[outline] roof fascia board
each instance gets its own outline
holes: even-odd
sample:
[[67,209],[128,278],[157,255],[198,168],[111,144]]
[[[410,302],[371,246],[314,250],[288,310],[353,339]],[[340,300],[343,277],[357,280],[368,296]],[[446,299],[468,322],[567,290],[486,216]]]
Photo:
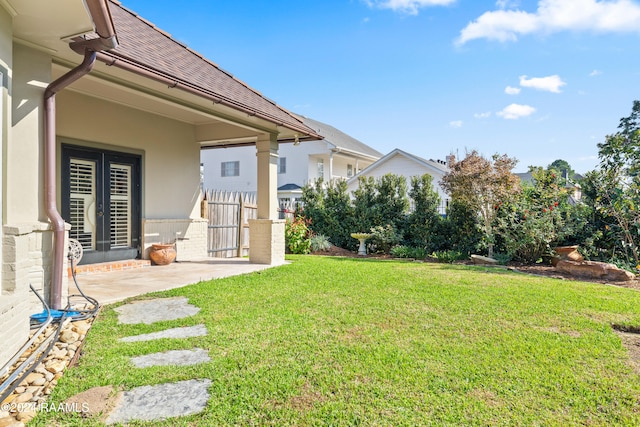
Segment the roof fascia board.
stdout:
[[18,14],[17,10],[15,8],[11,3],[9,0],[0,0],[0,7],[2,7],[10,14],[12,18],[17,16]]
[[380,157],[378,157],[366,154],[357,151],[336,147],[334,146],[335,148],[331,150],[336,153],[344,154],[371,160],[376,161],[380,159]]

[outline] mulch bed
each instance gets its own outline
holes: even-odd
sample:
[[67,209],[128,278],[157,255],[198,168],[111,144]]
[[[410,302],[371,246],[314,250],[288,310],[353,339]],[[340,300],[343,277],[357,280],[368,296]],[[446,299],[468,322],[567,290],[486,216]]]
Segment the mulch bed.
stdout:
[[[528,265],[517,263],[510,263],[506,267],[513,271],[533,275],[566,280],[589,282],[605,284],[635,289],[640,289],[640,280],[635,280],[623,282],[614,282],[595,279],[577,278],[569,274],[557,271],[553,266],[541,264]],[[364,258],[355,252],[332,245],[329,250],[314,252],[313,255],[335,256],[339,256],[357,258]],[[369,254],[366,258],[372,258],[391,259],[391,256],[387,255]],[[471,261],[462,261],[456,263],[471,265]],[[427,258],[424,262],[436,262],[436,260]]]

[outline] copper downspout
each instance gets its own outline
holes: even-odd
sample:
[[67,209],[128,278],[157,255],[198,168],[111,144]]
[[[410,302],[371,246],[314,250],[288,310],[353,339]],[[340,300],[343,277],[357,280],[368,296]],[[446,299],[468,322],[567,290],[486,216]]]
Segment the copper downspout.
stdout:
[[65,223],[58,210],[56,198],[57,193],[56,180],[56,110],[55,95],[62,90],[91,71],[95,63],[97,51],[114,48],[118,45],[114,27],[106,0],[85,0],[99,37],[91,39],[82,39],[71,43],[70,47],[76,52],[84,55],[83,62],[79,65],[53,82],[49,84],[44,93],[44,170],[45,204],[46,212],[53,229],[53,263],[50,298],[50,305],[52,309],[62,309],[62,278],[65,249],[64,245],[65,231]]
[[50,304],[52,308],[58,310],[62,308],[62,270],[64,258],[65,223],[57,208],[56,195],[57,191],[56,184],[56,111],[55,94],[88,73],[94,67],[96,56],[96,51],[86,50],[83,62],[78,66],[56,80],[47,87],[44,94],[45,108],[44,126],[45,130],[44,152],[45,188],[45,202],[47,215],[50,220],[53,230],[53,265]]

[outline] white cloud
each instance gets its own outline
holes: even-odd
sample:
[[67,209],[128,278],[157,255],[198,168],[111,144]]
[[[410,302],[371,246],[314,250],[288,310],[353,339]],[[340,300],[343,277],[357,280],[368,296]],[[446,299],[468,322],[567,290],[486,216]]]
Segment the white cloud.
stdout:
[[505,9],[514,8],[518,7],[520,2],[515,0],[497,0],[496,2],[496,6],[500,9]]
[[406,13],[412,15],[417,15],[421,8],[432,6],[446,6],[454,3],[457,0],[364,0],[369,7],[385,9],[390,9],[394,11]]
[[463,124],[464,123],[460,120],[455,120],[457,121],[453,121],[449,122],[449,126],[453,128],[461,128]]
[[[532,13],[520,10],[507,10],[503,9],[486,12],[469,24],[462,30],[456,44],[462,45],[471,40],[483,38],[502,42],[509,41],[515,41],[519,36],[538,33],[552,33],[562,31],[628,32],[640,32],[640,6],[636,1],[628,0],[538,0],[538,10]],[[507,2],[499,2],[498,7],[502,4]]]
[[516,87],[508,86],[505,89],[505,93],[509,95],[516,95],[520,93],[521,91],[521,89]]
[[597,76],[602,74],[602,71],[595,69],[597,70],[593,70],[589,75],[591,77]]
[[558,75],[554,75],[545,77],[539,77],[529,78],[525,75],[520,76],[520,86],[525,87],[532,88],[537,90],[553,92],[554,93],[561,93],[560,88],[566,84]]
[[481,119],[489,118],[491,116],[491,112],[485,112],[481,113],[476,113],[474,114],[474,118]]
[[496,113],[499,116],[505,118],[503,119],[515,120],[520,118],[529,116],[537,110],[533,107],[528,105],[514,104],[510,104],[501,111]]

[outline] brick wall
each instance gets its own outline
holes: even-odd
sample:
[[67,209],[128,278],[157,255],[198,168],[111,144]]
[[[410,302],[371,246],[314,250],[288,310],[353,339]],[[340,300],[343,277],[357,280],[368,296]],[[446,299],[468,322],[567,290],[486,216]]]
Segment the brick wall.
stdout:
[[285,220],[254,219],[249,221],[250,229],[250,260],[252,263],[276,265],[284,263],[285,245],[285,238],[284,234],[285,226]]
[[[49,303],[52,263],[53,234],[48,223],[34,223],[30,224],[8,225],[3,227],[2,270],[2,282],[0,294],[0,342],[7,344],[0,347],[0,365],[10,358],[28,338],[29,328],[29,316],[43,310],[42,304],[31,290],[29,285],[33,286],[42,297]],[[64,304],[69,290],[63,281],[62,295]]]
[[176,242],[177,261],[201,260],[207,258],[207,221],[203,219],[147,219],[143,221],[143,259],[149,259],[149,249],[152,244],[157,243],[169,243]]

